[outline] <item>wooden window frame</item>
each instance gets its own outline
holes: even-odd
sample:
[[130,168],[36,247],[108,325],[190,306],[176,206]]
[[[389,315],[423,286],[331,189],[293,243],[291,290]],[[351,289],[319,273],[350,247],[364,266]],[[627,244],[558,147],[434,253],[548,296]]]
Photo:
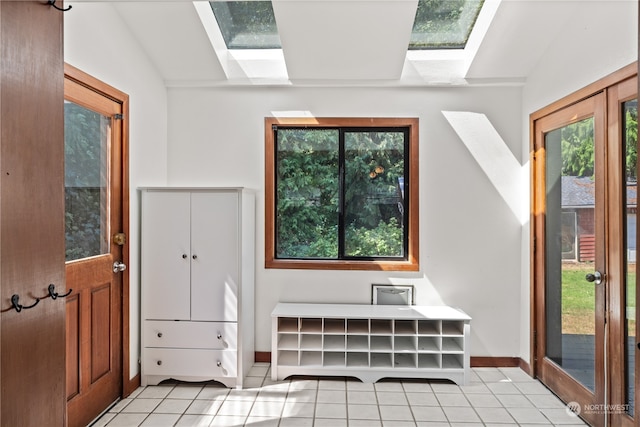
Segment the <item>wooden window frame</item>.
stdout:
[[[265,122],[265,268],[276,269],[354,270],[409,271],[419,271],[419,264],[419,145],[418,118],[314,118],[310,117],[298,118],[284,118],[266,117]],[[347,260],[343,259],[329,260],[279,259],[275,256],[276,227],[275,202],[276,198],[275,189],[275,146],[273,126],[302,126],[310,128],[341,127],[407,127],[409,131],[409,153],[408,176],[409,180],[407,192],[409,202],[407,235],[408,241],[408,247],[406,260]]]

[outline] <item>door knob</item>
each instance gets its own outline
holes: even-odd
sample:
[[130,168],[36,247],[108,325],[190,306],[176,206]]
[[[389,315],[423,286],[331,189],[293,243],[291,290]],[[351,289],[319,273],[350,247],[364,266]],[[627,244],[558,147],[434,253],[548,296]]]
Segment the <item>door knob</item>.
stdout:
[[598,271],[593,272],[595,273],[590,273],[585,276],[585,278],[588,282],[592,282],[596,284],[597,285],[601,284],[603,279],[603,275]]
[[125,271],[127,267],[124,263],[120,261],[116,261],[113,265],[113,272],[116,273],[120,272]]

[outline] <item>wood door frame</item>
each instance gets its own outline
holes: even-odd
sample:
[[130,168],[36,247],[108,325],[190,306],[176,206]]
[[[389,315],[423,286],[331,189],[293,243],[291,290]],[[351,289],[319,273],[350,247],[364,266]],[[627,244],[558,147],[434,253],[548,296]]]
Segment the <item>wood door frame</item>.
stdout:
[[[130,235],[130,200],[129,177],[129,95],[105,83],[69,64],[65,63],[64,68],[65,79],[69,79],[122,105],[122,153],[121,157],[122,185],[121,191],[122,203],[122,228],[128,239]],[[140,384],[140,375],[131,378],[130,361],[130,283],[129,268],[122,273],[121,318],[121,333],[122,341],[121,345],[122,357],[122,398],[130,395]],[[129,240],[122,248],[122,262],[130,266],[130,245]]]
[[[610,285],[618,287],[614,289],[610,286],[608,295],[609,309],[608,316],[611,320],[609,324],[609,353],[611,362],[610,366],[613,378],[626,378],[625,371],[624,349],[627,344],[627,339],[625,326],[627,303],[625,298],[626,292],[626,278],[620,278],[613,281]],[[607,89],[608,103],[608,149],[611,154],[609,167],[613,168],[617,165],[612,163],[621,158],[624,154],[621,150],[625,140],[622,124],[624,120],[622,116],[622,103],[638,98],[637,76],[635,76]],[[622,174],[616,173],[608,177],[610,205],[614,219],[609,224],[621,223],[626,219],[625,206],[626,197],[622,197],[626,189],[626,183],[622,181]],[[608,262],[611,271],[626,271],[624,264],[626,258],[624,242],[624,236],[616,234],[619,229],[609,231],[610,240],[608,244],[611,256]],[[622,380],[619,384],[611,381],[609,391],[611,398],[611,403],[624,402],[626,382]],[[633,418],[623,413],[618,418],[615,412],[612,422],[613,427],[633,426]],[[634,414],[638,418],[637,412],[638,404]]]
[[[545,284],[543,256],[537,250],[544,251],[544,237],[541,225],[541,217],[544,213],[544,186],[537,183],[545,177],[540,175],[544,172],[544,152],[536,152],[536,139],[540,136],[536,135],[535,122],[544,117],[576,104],[599,93],[607,94],[608,89],[637,76],[638,72],[638,63],[637,61],[593,83],[531,114],[529,126],[530,134],[530,193],[530,204],[531,208],[530,219],[530,321],[530,373],[533,377],[537,377],[541,374],[539,365],[543,346],[537,343],[543,341],[545,336],[544,329],[545,322],[544,315],[544,308],[545,304],[542,290]],[[610,135],[611,129],[607,128],[605,132],[605,145]],[[567,378],[560,377],[555,380],[559,383],[565,382]],[[605,230],[605,239],[607,239],[609,230]],[[605,390],[607,394],[611,396],[611,390]],[[605,265],[607,272],[610,266]],[[608,118],[605,126],[609,126]]]

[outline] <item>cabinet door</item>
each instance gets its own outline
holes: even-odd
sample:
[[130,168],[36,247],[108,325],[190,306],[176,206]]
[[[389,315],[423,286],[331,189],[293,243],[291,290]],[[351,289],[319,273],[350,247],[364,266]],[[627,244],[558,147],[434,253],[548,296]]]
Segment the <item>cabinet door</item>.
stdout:
[[191,273],[192,290],[191,290],[192,320],[213,321],[237,321],[239,282],[239,195],[237,191],[218,191],[214,192],[192,192],[191,204],[192,236],[191,244],[192,254],[196,257],[192,260]]
[[186,192],[158,192],[151,191],[143,193],[142,220],[142,271],[144,319],[167,320],[190,320],[190,264],[191,260],[190,245],[190,194]]

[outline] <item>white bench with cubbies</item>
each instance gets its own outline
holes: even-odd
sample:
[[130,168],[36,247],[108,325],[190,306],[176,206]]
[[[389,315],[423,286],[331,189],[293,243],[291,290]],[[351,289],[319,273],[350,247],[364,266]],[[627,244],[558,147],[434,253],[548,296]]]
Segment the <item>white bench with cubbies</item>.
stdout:
[[374,382],[384,377],[410,378],[449,379],[459,384],[467,384],[469,380],[470,356],[469,349],[470,317],[461,310],[446,306],[408,306],[279,303],[272,313],[272,359],[271,370],[273,380],[281,380],[292,375],[353,376],[364,382]]

